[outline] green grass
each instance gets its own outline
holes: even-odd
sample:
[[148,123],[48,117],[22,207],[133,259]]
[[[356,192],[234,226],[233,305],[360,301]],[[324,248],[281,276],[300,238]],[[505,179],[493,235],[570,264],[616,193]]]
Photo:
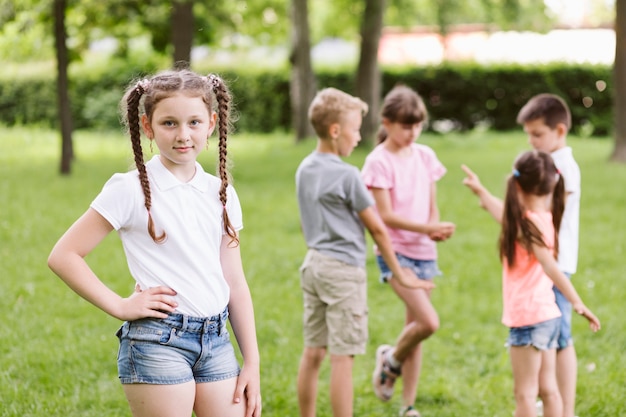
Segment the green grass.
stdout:
[[[58,176],[60,142],[56,132],[22,128],[0,130],[0,293],[2,297],[4,322],[0,328],[0,416],[130,416],[117,376],[115,332],[120,323],[79,298],[46,268],[46,258],[55,241],[86,208],[113,172],[127,170],[132,164],[129,142],[118,133],[77,132],[74,137],[77,157],[71,177]],[[496,253],[497,225],[482,211],[473,195],[461,185],[460,163],[468,163],[494,193],[501,194],[505,177],[516,154],[528,147],[521,133],[426,136],[421,141],[433,147],[449,171],[438,185],[438,197],[442,218],[457,223],[456,236],[439,246],[442,276],[432,298],[441,318],[441,330],[427,342],[417,405],[425,416],[473,416],[510,417],[514,408],[511,373],[504,341],[508,330],[501,323],[500,267]],[[293,178],[298,163],[314,146],[312,140],[295,146],[287,135],[257,136],[232,136],[230,146],[235,184],[243,204],[245,228],[241,233],[244,264],[254,300],[262,365],[262,388],[265,416],[297,416],[295,382],[301,347],[301,301],[298,268],[306,250],[300,233]],[[580,417],[626,415],[623,397],[626,384],[626,325],[622,318],[626,232],[626,166],[607,163],[612,144],[609,140],[569,138],[583,173],[580,263],[573,282],[586,303],[602,320],[603,330],[593,335],[582,318],[573,319],[579,365],[577,412]],[[400,402],[379,403],[369,385],[376,345],[393,341],[402,327],[403,307],[388,287],[377,283],[377,269],[369,253],[369,339],[367,355],[356,357],[354,375],[356,416],[395,416]],[[107,284],[123,295],[133,288],[117,236],[111,234],[89,258],[90,264]],[[321,374],[318,417],[330,417],[327,362]],[[213,150],[204,154],[201,161],[209,172],[215,166]],[[360,167],[367,150],[357,150],[348,160]]]

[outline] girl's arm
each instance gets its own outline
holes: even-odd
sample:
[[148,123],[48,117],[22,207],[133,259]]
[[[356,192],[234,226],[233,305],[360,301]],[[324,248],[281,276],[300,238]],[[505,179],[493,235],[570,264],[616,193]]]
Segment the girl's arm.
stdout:
[[254,313],[252,299],[243,269],[239,245],[230,244],[230,238],[225,235],[222,240],[220,258],[224,276],[230,288],[229,315],[232,328],[244,361],[234,394],[233,401],[238,403],[244,400],[247,402],[246,417],[259,417],[261,413],[260,370],[260,358],[256,334]]
[[[398,215],[393,211],[390,195],[388,189],[374,188],[370,189],[375,200],[378,212],[385,225],[392,228],[406,230],[430,235],[439,234],[449,237],[454,232],[455,226],[453,223],[436,221],[432,223],[418,223],[410,220]],[[438,218],[438,210],[436,214]],[[431,193],[433,191],[431,187]]]
[[554,258],[552,250],[544,246],[539,246],[533,243],[532,249],[535,256],[542,266],[544,271],[568,300],[572,305],[574,311],[584,317],[589,321],[590,327],[594,332],[599,330],[601,326],[598,318],[584,304],[571,282],[563,273],[558,266],[558,264]]
[[71,226],[55,245],[48,258],[48,266],[73,290],[83,298],[112,316],[122,320],[132,320],[145,317],[154,317],[163,318],[167,317],[166,311],[173,312],[177,304],[169,297],[176,294],[173,290],[163,287],[157,287],[141,292],[135,292],[128,298],[123,298],[108,288],[94,273],[84,259],[113,229],[109,222],[95,210],[90,208]]
[[465,172],[466,176],[463,180],[463,184],[467,186],[471,191],[479,197],[480,205],[485,210],[499,223],[501,223],[503,214],[504,204],[502,200],[494,196],[482,185],[478,176],[465,165],[461,165],[461,169]]
[[435,285],[430,281],[422,280],[418,279],[409,269],[402,268],[398,261],[385,225],[383,223],[372,206],[371,206],[358,213],[361,220],[370,233],[378,248],[385,262],[389,267],[392,272],[393,277],[397,278],[399,283],[408,288],[431,290]]
[[[431,194],[430,199],[431,203],[430,210],[429,224],[434,224],[440,222],[440,213],[438,207],[437,200],[436,183],[433,182],[431,185],[430,194]],[[444,241],[451,237],[451,236],[454,231],[454,227],[453,229],[442,232],[438,232],[430,233],[429,236],[432,240],[437,241]]]

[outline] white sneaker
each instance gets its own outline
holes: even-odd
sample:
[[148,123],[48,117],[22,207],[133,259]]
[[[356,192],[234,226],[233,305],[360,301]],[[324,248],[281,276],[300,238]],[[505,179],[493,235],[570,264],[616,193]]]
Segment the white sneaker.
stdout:
[[400,376],[400,372],[391,368],[385,359],[385,355],[388,350],[392,348],[390,345],[382,345],[377,348],[375,367],[372,378],[372,381],[375,394],[381,401],[388,401],[392,398],[394,390],[395,379]]

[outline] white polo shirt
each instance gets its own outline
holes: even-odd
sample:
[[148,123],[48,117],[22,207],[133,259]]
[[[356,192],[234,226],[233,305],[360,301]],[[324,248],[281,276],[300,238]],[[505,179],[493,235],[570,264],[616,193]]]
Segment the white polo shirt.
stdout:
[[[221,182],[219,178],[205,172],[200,164],[196,162],[196,174],[188,183],[182,183],[163,166],[158,155],[146,163],[152,199],[151,211],[157,235],[164,231],[168,234],[166,241],[160,244],[154,243],[147,230],[148,216],[137,170],[112,176],[90,206],[103,216],[118,232],[124,248],[130,273],[143,290],[157,286],[165,286],[176,290],[177,312],[196,317],[209,317],[220,313],[229,302],[230,291],[222,272],[220,261],[220,246],[223,237],[229,239],[224,233],[221,203],[218,194]],[[238,231],[243,228],[241,206],[234,188],[230,185],[227,190],[227,211],[234,229]]]
[[579,242],[579,225],[581,190],[581,173],[578,165],[573,156],[573,152],[571,147],[564,147],[550,154],[551,155],[565,182],[566,197],[565,208],[560,226],[559,237],[559,246],[558,263],[561,270],[567,273],[574,274],[577,269],[578,252]]

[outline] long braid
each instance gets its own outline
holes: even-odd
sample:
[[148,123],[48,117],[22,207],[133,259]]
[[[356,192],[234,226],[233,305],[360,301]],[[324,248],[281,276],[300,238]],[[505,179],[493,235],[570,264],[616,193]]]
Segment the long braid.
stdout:
[[230,94],[222,79],[215,75],[211,74],[208,78],[214,91],[217,102],[218,123],[219,145],[219,152],[218,171],[221,181],[221,185],[219,193],[219,197],[223,207],[223,217],[224,229],[226,233],[236,245],[239,241],[236,232],[229,219],[226,207],[227,201],[227,189],[229,182],[229,175],[227,163],[227,139],[229,127]]
[[148,232],[155,243],[162,243],[167,237],[165,232],[158,236],[156,235],[154,223],[151,213],[151,195],[150,186],[146,169],[144,162],[143,153],[141,145],[141,137],[139,119],[139,105],[141,97],[145,93],[145,88],[140,81],[136,87],[130,90],[127,97],[127,116],[128,126],[135,163],[138,173],[144,196],[144,202],[148,215]]

